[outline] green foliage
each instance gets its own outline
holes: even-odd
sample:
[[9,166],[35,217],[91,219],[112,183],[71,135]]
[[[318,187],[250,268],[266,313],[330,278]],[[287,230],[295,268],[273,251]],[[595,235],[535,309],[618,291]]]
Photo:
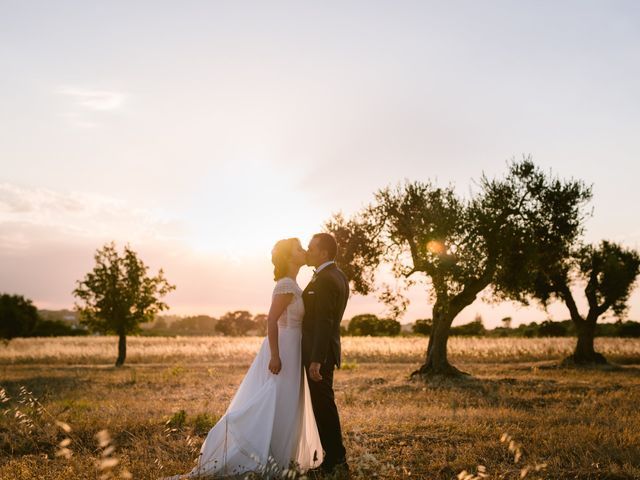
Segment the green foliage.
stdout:
[[481,320],[476,320],[469,323],[465,324],[459,326],[451,327],[450,331],[450,335],[455,336],[483,336],[486,334],[486,330]]
[[561,258],[550,254],[540,255],[532,266],[532,283],[528,285],[527,293],[545,306],[553,301],[558,300],[565,302],[574,320],[578,321],[582,316],[577,309],[571,288],[576,283],[586,283],[585,292],[591,314],[598,317],[610,309],[621,319],[627,310],[627,302],[640,268],[640,255],[635,250],[626,248],[619,244],[604,240],[598,245],[582,245],[575,248],[566,256]]
[[93,331],[121,335],[130,334],[139,332],[141,323],[152,321],[159,311],[165,310],[168,306],[159,299],[176,287],[167,282],[161,269],[154,278],[147,275],[148,268],[138,257],[136,253],[127,245],[122,256],[118,254],[113,242],[99,249],[94,256],[96,265],[92,271],[87,274],[84,280],[77,282],[78,286],[73,292],[79,301],[76,306],[81,315],[81,321]]
[[400,332],[401,326],[398,321],[391,319],[381,319],[372,314],[361,314],[353,317],[349,322],[347,331],[349,335],[360,336],[397,336]]
[[164,321],[161,321],[158,328],[170,331],[171,333],[179,335],[209,335],[213,334],[218,320],[212,317],[205,315],[200,315],[196,316],[188,316],[177,320],[171,323],[169,328]]
[[375,332],[377,324],[379,320],[377,316],[372,314],[362,314],[354,317],[349,321],[347,329],[348,334],[353,335],[371,335]]
[[354,361],[352,362],[345,360],[341,362],[340,369],[343,370],[355,370],[359,367],[358,363]]
[[252,330],[256,328],[256,324],[251,313],[247,311],[235,311],[233,312],[228,312],[219,319],[215,327],[215,330],[227,336],[243,336],[248,334]]
[[254,316],[253,321],[254,325],[253,330],[254,333],[259,336],[263,336],[267,335],[267,329],[268,325],[267,321],[269,316],[265,314],[258,314]]
[[412,329],[413,333],[421,335],[430,335],[432,330],[433,323],[431,319],[419,319],[414,322]]
[[59,321],[64,321],[73,325],[79,324],[78,313],[72,310],[63,309],[61,310],[53,310],[39,309],[38,311],[40,318],[44,320]]
[[0,294],[0,338],[7,339],[11,339],[15,337],[29,336],[33,331],[39,319],[37,310],[31,300],[27,299],[20,295]]
[[468,201],[458,197],[453,186],[440,187],[428,182],[407,182],[394,188],[388,187],[378,191],[372,204],[348,221],[341,215],[335,216],[325,225],[338,239],[344,253],[339,263],[349,272],[356,291],[364,294],[373,289],[373,272],[380,263],[388,263],[399,280],[420,272],[432,279],[431,297],[440,300],[438,307],[454,306],[455,312],[472,302],[481,290],[490,284],[498,297],[521,298],[521,289],[527,277],[526,267],[536,253],[562,244],[570,245],[581,231],[583,215],[581,207],[590,197],[590,190],[581,183],[573,181],[564,182],[550,177],[538,169],[528,157],[520,162],[513,162],[504,178],[493,181],[483,176],[479,182],[480,190]]
[[378,329],[379,335],[384,336],[394,336],[399,335],[401,329],[401,325],[399,321],[392,319],[381,319]]
[[180,430],[190,425],[193,427],[193,433],[197,435],[203,435],[209,432],[210,429],[215,425],[218,420],[218,418],[207,413],[200,413],[195,416],[189,416],[183,408],[172,414],[171,416],[165,423],[167,431],[173,431]]
[[181,428],[185,425],[187,418],[187,414],[184,409],[180,409],[180,410],[174,413],[165,424],[169,427],[174,428]]
[[16,295],[1,294],[0,299],[0,338],[9,339],[15,337],[43,337],[64,336],[87,335],[87,330],[74,328],[71,324],[62,320],[63,316],[61,312],[44,311],[45,315],[41,316],[39,312],[29,299]]
[[583,280],[587,281],[585,292],[590,305],[597,305],[600,315],[610,309],[619,318],[623,318],[628,308],[628,299],[640,270],[640,255],[634,249],[626,248],[619,244],[604,240],[597,246],[587,245],[578,251],[577,256],[579,272]]
[[[540,323],[534,322],[527,324],[522,324],[515,328],[508,329],[501,327],[486,331],[486,336],[493,337],[526,337],[530,338],[545,337],[557,337],[576,336],[576,330],[575,323],[569,319],[568,320],[556,321],[546,320]],[[623,322],[619,321],[612,323],[601,323],[596,326],[595,335],[605,337],[640,337],[640,322],[629,321]]]
[[78,329],[74,328],[66,322],[58,320],[39,320],[29,336],[40,337],[69,336],[87,335],[88,331],[84,329]]
[[[452,336],[483,336],[488,333],[483,324],[481,319],[477,318],[477,319],[469,323],[453,327],[450,328],[449,335]],[[430,336],[431,335],[433,324],[431,319],[417,319],[412,326],[412,331],[414,334]]]
[[341,214],[336,214],[326,223],[325,228],[334,235],[339,246],[336,261],[353,284],[356,292],[366,295],[374,290],[375,269],[380,262],[383,253],[384,245],[382,240],[379,236],[382,225],[376,217],[375,213],[371,209],[368,209],[348,220]]
[[538,332],[537,336],[542,337],[553,337],[566,336],[568,332],[567,324],[560,322],[555,322],[547,320],[541,323],[538,327]]
[[177,364],[171,367],[167,367],[162,373],[162,376],[165,381],[168,381],[172,379],[181,378],[185,372],[185,368],[181,364]]
[[618,335],[622,337],[633,337],[637,338],[640,337],[640,323],[638,322],[628,321],[630,322],[622,322],[618,324]]
[[143,330],[142,334],[148,336],[170,336],[174,335],[189,336],[205,336],[220,335],[235,336],[250,335],[265,336],[267,332],[267,315],[259,314],[253,315],[245,310],[225,313],[220,319],[206,315],[180,317],[174,316],[157,316],[154,322]]
[[197,435],[203,435],[208,433],[211,428],[215,425],[218,420],[218,418],[205,412],[196,415],[193,419],[193,423],[194,433]]
[[[529,157],[511,164],[505,176],[496,180],[482,176],[478,183],[478,190],[467,199],[459,196],[453,186],[440,187],[430,182],[408,181],[395,187],[386,187],[377,192],[372,203],[348,220],[339,213],[326,223],[325,228],[336,236],[342,252],[338,262],[347,274],[356,292],[366,294],[375,289],[375,271],[383,264],[390,268],[399,285],[396,292],[414,284],[414,276],[426,277],[429,296],[433,303],[433,334],[429,344],[425,371],[438,362],[437,368],[446,373],[451,372],[446,357],[446,341],[452,322],[464,308],[474,302],[480,293],[488,287],[493,299],[526,301],[534,265],[546,251],[564,258],[576,242],[586,217],[584,206],[591,197],[591,190],[580,181],[563,181],[549,175],[534,165]],[[408,306],[407,300],[401,295],[390,294],[388,285],[379,296],[398,314]],[[430,356],[435,344],[438,357],[437,361]]]
[[[570,363],[606,363],[606,358],[594,350],[594,337],[602,332],[601,328],[596,328],[598,319],[609,310],[621,321],[628,308],[628,300],[640,270],[640,254],[636,251],[616,243],[604,240],[599,245],[579,245],[566,256],[559,256],[553,253],[541,253],[529,267],[531,281],[527,286],[526,291],[529,296],[539,301],[546,307],[551,301],[558,300],[564,302],[568,309],[578,338],[575,350],[572,356],[567,359]],[[584,293],[588,306],[586,314],[579,311],[572,287],[577,284],[584,285]],[[632,334],[634,327],[627,327]]]

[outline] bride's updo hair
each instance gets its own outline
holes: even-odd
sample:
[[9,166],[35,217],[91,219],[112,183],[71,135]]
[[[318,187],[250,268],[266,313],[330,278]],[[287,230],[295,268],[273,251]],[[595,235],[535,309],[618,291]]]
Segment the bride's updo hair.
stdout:
[[277,281],[286,276],[288,269],[289,261],[296,246],[301,244],[299,238],[289,238],[280,240],[276,243],[272,250],[272,262],[274,266],[274,280]]

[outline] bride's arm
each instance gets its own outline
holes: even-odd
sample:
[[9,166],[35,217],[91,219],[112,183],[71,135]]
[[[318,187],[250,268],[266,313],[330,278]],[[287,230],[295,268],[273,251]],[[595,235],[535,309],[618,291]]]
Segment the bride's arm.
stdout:
[[268,338],[271,355],[271,359],[269,363],[269,369],[272,373],[277,374],[281,371],[281,362],[279,354],[278,333],[278,328],[277,321],[290,303],[294,294],[288,293],[286,294],[278,294],[274,295],[268,315],[267,323],[268,331]]

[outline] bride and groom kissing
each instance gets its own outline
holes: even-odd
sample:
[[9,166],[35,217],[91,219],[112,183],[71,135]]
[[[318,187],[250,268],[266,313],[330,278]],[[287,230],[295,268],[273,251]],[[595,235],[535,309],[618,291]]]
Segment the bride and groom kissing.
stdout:
[[[340,478],[349,478],[349,473],[333,387],[334,368],[341,362],[340,324],[349,296],[348,280],[336,264],[337,245],[333,236],[327,233],[313,235],[306,252],[297,238],[279,240],[272,250],[275,284],[268,316],[268,333],[225,413],[209,432],[201,448],[196,467],[188,474],[169,477],[174,480],[233,476],[249,472],[258,472],[270,477],[284,474],[289,467],[316,477],[326,474]],[[303,291],[296,282],[297,273],[304,264],[315,267],[312,279]]]

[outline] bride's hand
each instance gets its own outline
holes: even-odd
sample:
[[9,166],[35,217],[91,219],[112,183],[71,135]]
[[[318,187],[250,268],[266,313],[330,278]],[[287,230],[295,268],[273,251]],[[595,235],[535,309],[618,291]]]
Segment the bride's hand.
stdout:
[[281,370],[282,366],[281,361],[279,357],[272,357],[269,363],[269,369],[272,373],[277,375]]

